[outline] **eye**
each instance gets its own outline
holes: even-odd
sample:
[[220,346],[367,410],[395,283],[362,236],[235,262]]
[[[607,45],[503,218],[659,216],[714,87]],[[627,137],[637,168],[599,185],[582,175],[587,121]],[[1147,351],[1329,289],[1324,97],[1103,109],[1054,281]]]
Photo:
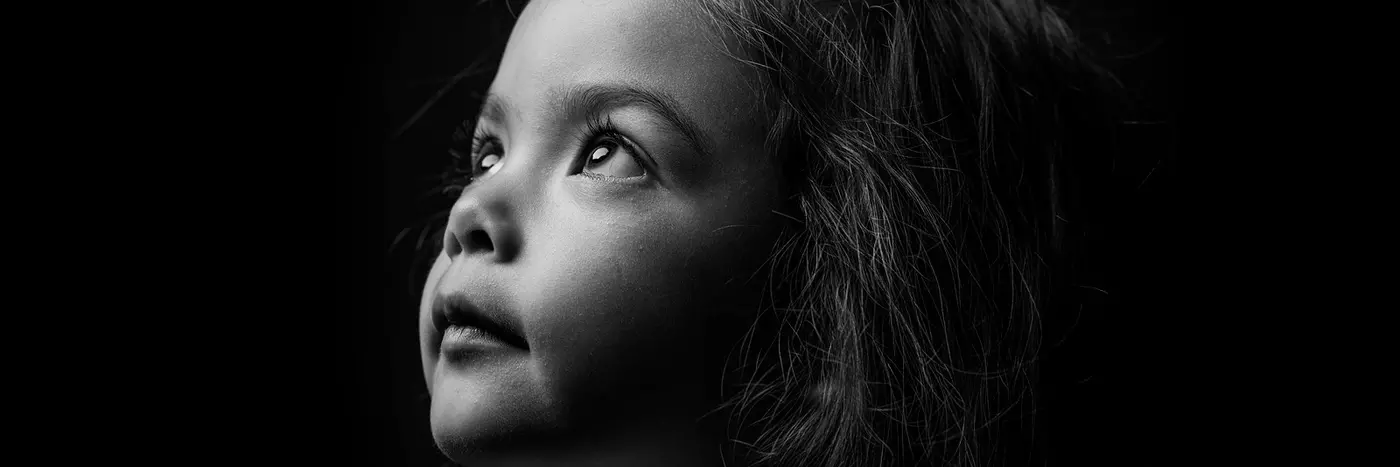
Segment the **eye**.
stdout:
[[589,152],[582,171],[585,173],[600,176],[616,178],[631,178],[645,175],[645,171],[629,147],[609,139],[605,139],[595,144]]
[[473,152],[473,160],[471,169],[473,178],[482,178],[492,175],[500,169],[503,156],[503,149],[498,141],[494,139],[487,139],[479,141],[476,145],[476,149]]

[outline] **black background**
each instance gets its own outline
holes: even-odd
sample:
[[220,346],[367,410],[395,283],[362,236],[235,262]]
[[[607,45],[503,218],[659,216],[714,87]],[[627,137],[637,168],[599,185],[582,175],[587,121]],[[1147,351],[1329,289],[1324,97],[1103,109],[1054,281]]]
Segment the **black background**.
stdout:
[[[422,268],[412,252],[422,225],[451,202],[441,196],[423,196],[437,184],[436,176],[448,162],[445,149],[453,126],[469,115],[472,102],[489,83],[510,26],[511,7],[502,2],[398,1],[344,3],[322,39],[310,42],[326,46],[315,55],[335,73],[323,83],[336,83],[328,146],[336,148],[334,162],[326,164],[335,196],[332,248],[336,357],[333,370],[298,376],[327,410],[307,411],[312,424],[300,443],[316,445],[312,464],[429,466],[443,463],[428,434],[426,393],[418,360],[415,276]],[[1163,1],[1061,1],[1082,38],[1099,50],[1136,102],[1123,137],[1133,157],[1125,158],[1111,181],[1122,195],[1112,211],[1112,272],[1103,305],[1076,316],[1046,316],[1047,329],[1061,338],[1047,353],[1042,369],[1041,428],[1052,465],[1138,465],[1158,456],[1166,405],[1162,403],[1166,374],[1157,370],[1174,343],[1161,337],[1161,321],[1174,319],[1176,260],[1172,246],[1182,212],[1176,201],[1180,186],[1177,142],[1182,94],[1183,33],[1179,14]],[[481,65],[439,96],[447,84],[478,60]]]

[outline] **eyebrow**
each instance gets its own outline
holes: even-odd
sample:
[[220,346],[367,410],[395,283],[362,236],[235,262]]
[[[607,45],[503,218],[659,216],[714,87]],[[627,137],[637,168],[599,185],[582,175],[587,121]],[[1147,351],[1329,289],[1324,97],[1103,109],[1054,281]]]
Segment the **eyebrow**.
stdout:
[[[637,106],[658,117],[673,132],[678,134],[702,156],[708,158],[713,155],[713,140],[702,130],[673,97],[661,91],[623,84],[607,84],[603,85],[577,85],[567,87],[552,94],[553,111],[567,115],[579,115],[596,116],[621,107]],[[480,118],[501,122],[516,110],[504,97],[493,93],[487,95],[480,112]]]
[[477,118],[479,119],[497,122],[505,122],[509,115],[516,114],[516,110],[511,103],[498,94],[492,93],[488,93],[479,110]]

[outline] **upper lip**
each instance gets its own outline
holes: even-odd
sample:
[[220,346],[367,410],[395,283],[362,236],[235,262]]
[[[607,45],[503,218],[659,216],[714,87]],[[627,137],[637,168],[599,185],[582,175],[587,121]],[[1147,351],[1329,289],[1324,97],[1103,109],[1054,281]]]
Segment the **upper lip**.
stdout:
[[440,337],[447,328],[454,325],[475,327],[502,340],[505,344],[528,350],[528,344],[520,330],[518,323],[498,307],[481,307],[460,293],[440,295],[434,300],[432,311],[433,324]]

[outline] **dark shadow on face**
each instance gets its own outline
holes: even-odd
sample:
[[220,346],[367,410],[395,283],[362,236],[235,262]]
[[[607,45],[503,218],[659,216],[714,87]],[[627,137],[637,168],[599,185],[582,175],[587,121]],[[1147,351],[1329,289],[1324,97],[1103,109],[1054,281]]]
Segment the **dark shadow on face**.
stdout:
[[[612,465],[718,461],[716,441],[698,430],[696,419],[717,405],[722,361],[751,321],[768,278],[761,268],[773,247],[781,217],[773,214],[782,197],[778,174],[763,151],[764,123],[745,68],[716,47],[718,40],[683,3],[668,0],[534,1],[517,22],[476,131],[473,160],[480,172],[451,210],[443,254],[437,258],[423,293],[420,320],[424,373],[432,394],[431,422],[438,445],[457,462],[505,461],[530,452],[534,463],[558,458],[573,466],[588,458]],[[456,342],[441,297],[457,297],[458,328],[473,319],[505,323],[526,345],[502,345],[491,339]],[[470,358],[445,358],[443,348],[469,349]]]

